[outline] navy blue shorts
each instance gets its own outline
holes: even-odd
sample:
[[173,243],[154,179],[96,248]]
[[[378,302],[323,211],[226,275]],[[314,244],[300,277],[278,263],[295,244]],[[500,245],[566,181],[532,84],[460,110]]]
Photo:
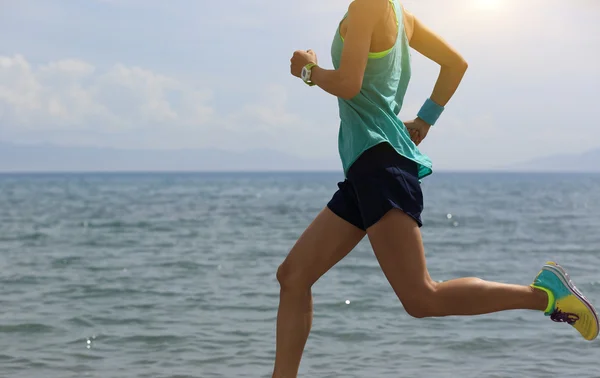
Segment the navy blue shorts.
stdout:
[[376,223],[388,212],[392,209],[399,209],[415,220],[419,227],[422,227],[421,214],[423,210],[423,196],[418,176],[418,167],[417,163],[404,157],[396,152],[388,143],[381,143],[365,151],[352,165],[347,173],[345,181],[338,183],[339,190],[335,193],[327,205],[330,210],[348,222],[365,231]]

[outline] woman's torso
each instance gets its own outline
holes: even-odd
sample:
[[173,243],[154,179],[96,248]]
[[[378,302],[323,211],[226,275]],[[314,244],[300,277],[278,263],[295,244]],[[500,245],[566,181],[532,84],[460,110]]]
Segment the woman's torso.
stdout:
[[[419,164],[419,176],[424,177],[431,173],[431,160],[421,153],[412,141],[406,129],[397,116],[401,108],[411,75],[409,41],[413,34],[412,25],[408,22],[403,9],[397,0],[389,0],[389,5],[373,33],[368,61],[363,80],[363,85],[359,94],[350,100],[338,99],[341,123],[338,138],[338,146],[345,174],[352,164],[364,151],[382,142],[386,142],[393,146],[397,152]],[[339,68],[348,21],[345,16],[337,28],[331,51],[334,68]]]

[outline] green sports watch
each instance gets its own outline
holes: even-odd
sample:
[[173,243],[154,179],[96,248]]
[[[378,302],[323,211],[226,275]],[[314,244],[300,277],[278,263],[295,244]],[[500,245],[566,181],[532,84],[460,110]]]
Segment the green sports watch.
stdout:
[[314,63],[310,63],[308,64],[302,68],[301,74],[301,78],[306,84],[310,86],[314,86],[315,84],[311,82],[312,68],[318,65]]

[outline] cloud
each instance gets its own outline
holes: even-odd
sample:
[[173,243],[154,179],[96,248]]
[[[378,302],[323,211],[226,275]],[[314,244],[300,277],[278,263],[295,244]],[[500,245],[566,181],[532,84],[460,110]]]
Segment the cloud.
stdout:
[[95,129],[99,127],[106,131],[166,126],[196,127],[208,124],[214,112],[210,105],[211,92],[204,88],[195,88],[174,78],[158,74],[146,69],[116,64],[105,72],[100,72],[90,63],[73,59],[66,59],[36,66],[31,64],[21,55],[9,56],[0,56],[0,128],[13,128],[21,130],[84,129]]
[[0,56],[0,138],[11,140],[128,147],[161,148],[188,148],[215,147],[236,150],[272,147],[306,153],[305,144],[326,134],[333,141],[335,129],[323,131],[316,122],[309,123],[289,109],[288,91],[283,85],[267,84],[262,87],[254,88],[240,100],[223,90],[218,98],[210,88],[195,86],[192,82],[139,67],[115,64],[104,70],[82,60],[64,59],[37,65],[32,64],[22,55]]

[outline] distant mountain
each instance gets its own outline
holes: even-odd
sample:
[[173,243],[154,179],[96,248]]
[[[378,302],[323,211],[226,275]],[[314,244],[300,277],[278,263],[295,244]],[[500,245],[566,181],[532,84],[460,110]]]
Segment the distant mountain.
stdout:
[[237,153],[214,149],[150,150],[143,150],[90,147],[71,147],[45,144],[31,145],[20,145],[8,143],[0,143],[0,172],[51,172],[146,171],[321,171],[325,170],[338,171],[342,169],[340,163],[334,159],[330,160],[304,159],[285,153],[269,149],[253,150]]
[[552,172],[600,172],[600,149],[595,149],[581,154],[561,154],[542,157],[516,164],[504,168],[512,171],[529,171]]
[[[92,147],[75,147],[47,144],[23,145],[0,142],[0,172],[107,172],[142,171],[341,171],[341,164],[337,158],[328,159],[304,159],[286,153],[268,149],[259,149],[238,153],[215,149],[188,149],[174,150],[124,149]],[[536,172],[600,172],[600,148],[577,155],[569,154],[547,156],[495,169],[489,171]]]

